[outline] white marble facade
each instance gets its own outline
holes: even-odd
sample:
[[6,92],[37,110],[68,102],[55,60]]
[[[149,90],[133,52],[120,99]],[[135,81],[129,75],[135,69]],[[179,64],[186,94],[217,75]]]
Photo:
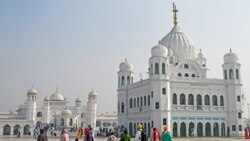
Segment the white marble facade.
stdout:
[[[55,129],[69,128],[86,127],[91,124],[91,127],[95,128],[97,107],[97,94],[93,89],[88,95],[88,99],[87,106],[84,106],[79,98],[76,98],[74,106],[69,106],[69,103],[65,97],[57,90],[49,96],[45,97],[42,105],[38,105],[37,95],[39,95],[37,90],[33,87],[27,91],[27,100],[22,104],[18,106],[17,112],[5,113],[0,113],[0,135],[16,135],[18,128],[21,128],[22,135],[27,135],[36,126],[42,128],[49,125],[51,127],[52,124]],[[91,117],[87,116],[91,114]]]
[[[174,8],[174,25],[171,31],[158,42],[151,50],[151,56],[149,59],[149,78],[137,82],[133,82],[133,65],[126,60],[120,64],[118,74],[118,125],[126,127],[131,135],[135,135],[137,124],[142,123],[144,130],[150,133],[152,127],[157,127],[159,131],[162,131],[164,126],[167,126],[174,136],[200,136],[235,136],[242,135],[245,126],[242,115],[244,111],[243,108],[244,96],[242,91],[241,70],[241,65],[238,60],[238,56],[231,50],[224,55],[224,59],[222,63],[222,69],[223,79],[208,78],[207,73],[208,69],[206,63],[206,59],[200,49],[197,55],[194,42],[179,28],[177,20],[176,11]],[[217,55],[215,51],[214,55]]]

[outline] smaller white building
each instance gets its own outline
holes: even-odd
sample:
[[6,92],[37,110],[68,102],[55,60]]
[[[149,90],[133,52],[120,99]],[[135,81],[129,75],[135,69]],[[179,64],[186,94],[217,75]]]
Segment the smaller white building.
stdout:
[[22,135],[27,135],[34,130],[31,130],[35,127],[43,128],[44,127],[54,127],[55,129],[70,128],[75,129],[79,127],[88,127],[90,124],[94,129],[96,124],[97,100],[97,94],[93,89],[88,95],[88,99],[87,106],[82,105],[82,103],[78,96],[75,101],[75,105],[70,106],[68,101],[58,89],[53,93],[52,93],[50,97],[48,96],[45,97],[42,105],[38,105],[37,95],[38,97],[38,91],[33,87],[27,91],[27,97],[26,101],[22,104],[18,106],[17,113],[4,113],[0,114],[0,135],[16,135],[19,128],[21,127]]

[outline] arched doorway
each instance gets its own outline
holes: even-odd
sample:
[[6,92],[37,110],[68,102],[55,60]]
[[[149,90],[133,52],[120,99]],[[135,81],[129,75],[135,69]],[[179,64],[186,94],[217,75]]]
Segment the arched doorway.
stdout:
[[183,122],[182,121],[180,128],[180,136],[182,137],[186,137],[186,124]]
[[206,123],[205,128],[205,135],[207,136],[211,136],[211,127],[210,123]]
[[21,129],[20,125],[16,125],[14,126],[13,135],[17,135],[19,131],[20,127]]
[[29,135],[30,130],[30,126],[29,125],[25,125],[23,131],[23,135]]
[[5,125],[3,128],[3,135],[10,135],[11,127],[9,125]]
[[62,117],[60,121],[60,126],[64,126],[64,119]]
[[219,127],[217,122],[216,121],[213,125],[213,135],[215,136],[219,136]]
[[69,126],[73,126],[73,119],[71,118],[70,117]]
[[39,120],[36,124],[36,128],[37,127],[41,128],[42,124]]
[[150,130],[151,126],[150,128],[150,122],[148,122],[148,131],[147,132],[150,137],[151,128]]
[[129,124],[129,135],[132,136],[133,134],[133,125],[131,121]]
[[221,136],[226,136],[225,131],[225,123],[221,123]]
[[173,136],[176,137],[177,137],[178,133],[177,123],[175,122],[174,121],[173,128]]
[[194,134],[194,129],[195,131],[194,127],[194,123],[192,122],[190,123],[189,124],[189,135],[191,138]]
[[197,136],[199,137],[203,136],[203,127],[201,122],[200,121],[197,125]]

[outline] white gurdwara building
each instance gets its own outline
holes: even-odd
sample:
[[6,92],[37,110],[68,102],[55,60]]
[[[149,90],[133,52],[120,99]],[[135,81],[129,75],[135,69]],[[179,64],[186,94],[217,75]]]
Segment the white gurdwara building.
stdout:
[[0,135],[15,135],[18,133],[18,129],[21,128],[22,135],[27,135],[35,126],[41,128],[48,126],[51,127],[53,126],[56,130],[58,129],[67,128],[88,127],[89,124],[94,128],[96,127],[97,99],[97,94],[93,89],[88,95],[88,99],[87,106],[84,106],[79,98],[80,97],[76,98],[74,106],[68,106],[68,102],[66,98],[57,90],[49,97],[45,97],[42,105],[38,105],[37,95],[38,97],[38,91],[33,87],[27,91],[27,98],[24,104],[19,105],[18,108],[17,113],[0,113]]
[[161,132],[166,125],[174,136],[191,136],[195,133],[195,136],[226,136],[228,135],[235,136],[243,134],[244,122],[242,117],[243,111],[243,94],[241,76],[241,65],[238,61],[237,55],[231,51],[224,55],[224,61],[222,65],[223,75],[223,79],[207,78],[207,72],[206,59],[200,50],[198,56],[195,52],[195,43],[179,28],[177,21],[176,10],[174,7],[174,26],[170,32],[160,40],[158,44],[151,49],[151,56],[149,59],[149,78],[133,83],[133,66],[126,60],[120,64],[118,74],[118,125],[127,128],[130,135],[135,135],[138,123],[142,124],[145,131],[150,134],[152,127],[156,127]]

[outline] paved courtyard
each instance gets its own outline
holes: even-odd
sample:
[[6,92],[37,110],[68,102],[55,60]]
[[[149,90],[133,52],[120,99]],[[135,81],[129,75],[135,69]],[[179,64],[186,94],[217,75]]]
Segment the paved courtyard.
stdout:
[[[241,137],[236,138],[233,137],[229,138],[175,138],[172,140],[177,141],[242,141],[246,139],[242,138],[239,138]],[[13,137],[0,137],[0,141],[35,141],[37,140],[30,137],[23,137],[19,138]],[[99,137],[94,139],[96,140],[94,141],[105,141],[108,139],[104,137]],[[55,138],[49,137],[49,141],[59,141],[59,139],[60,138],[56,137]],[[75,140],[73,136],[72,138],[71,136],[70,141],[74,141]],[[119,141],[119,140],[120,139],[116,140]],[[84,139],[80,140],[81,141]],[[133,139],[131,140],[133,141]]]

